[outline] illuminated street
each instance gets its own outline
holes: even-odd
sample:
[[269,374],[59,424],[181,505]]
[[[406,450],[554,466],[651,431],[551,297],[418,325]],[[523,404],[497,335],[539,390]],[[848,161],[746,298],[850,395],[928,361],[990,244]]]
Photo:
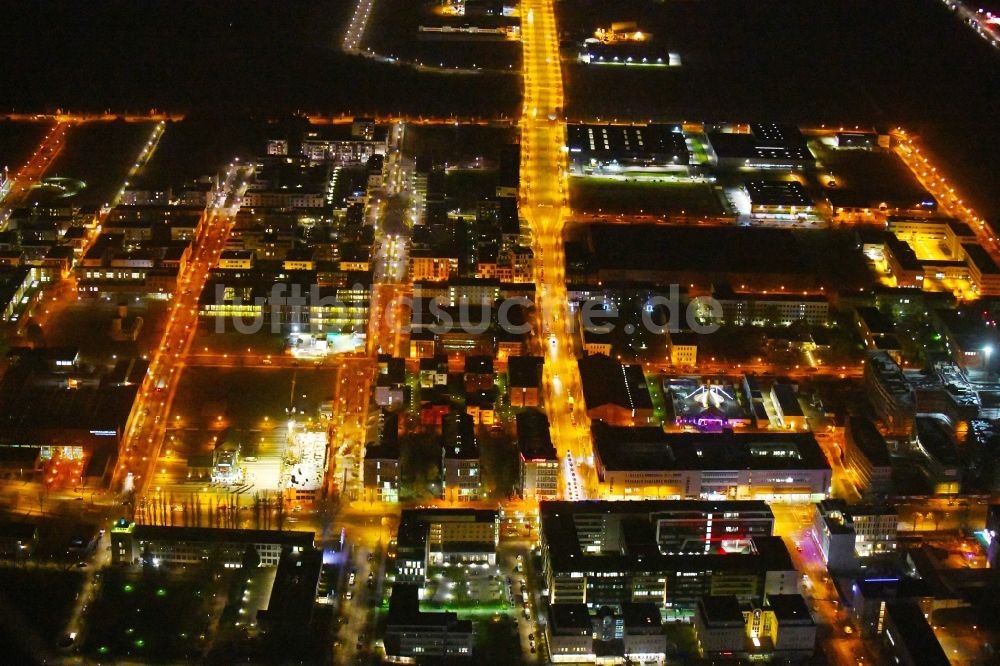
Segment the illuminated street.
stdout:
[[65,143],[67,132],[73,124],[71,121],[59,121],[47,132],[41,144],[36,149],[27,163],[20,168],[12,175],[10,187],[0,200],[0,229],[5,228],[14,208],[22,202],[43,177],[49,167],[59,155]]
[[189,353],[197,328],[197,303],[209,273],[223,249],[249,175],[247,167],[232,165],[229,169],[212,205],[206,209],[200,222],[196,248],[185,274],[178,277],[178,288],[160,347],[152,358],[146,379],[140,390],[140,399],[133,410],[122,445],[112,487],[121,489],[126,493],[134,492],[136,497],[143,497],[148,490],[155,464],[160,455],[167,419],[183,370],[185,357]]
[[588,421],[585,412],[565,283],[565,263],[563,251],[563,230],[569,212],[566,200],[567,174],[562,82],[558,49],[558,35],[551,0],[531,0],[520,7],[523,17],[524,105],[521,122],[522,184],[521,189],[522,209],[531,229],[535,246],[536,296],[541,330],[536,332],[541,353],[545,356],[544,372],[545,402],[553,440],[563,465],[563,493],[566,498],[581,499],[593,496],[596,478],[590,462],[592,454]]
[[766,663],[829,666],[978,666],[998,661],[1000,621],[1000,174],[997,170],[1000,0],[781,3],[603,3],[590,0],[350,0],[333,3],[23,3],[5,14],[0,159],[0,664],[289,663],[346,666],[461,664],[500,666]]

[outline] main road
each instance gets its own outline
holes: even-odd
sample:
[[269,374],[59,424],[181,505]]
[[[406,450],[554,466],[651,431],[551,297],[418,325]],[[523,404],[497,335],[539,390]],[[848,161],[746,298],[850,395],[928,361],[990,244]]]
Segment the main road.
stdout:
[[6,228],[7,222],[15,207],[23,203],[31,189],[37,185],[56,158],[61,152],[65,142],[67,132],[72,123],[68,121],[59,121],[50,128],[30,158],[11,178],[10,187],[4,196],[0,198],[0,229]]
[[521,5],[524,91],[524,103],[521,124],[521,210],[531,230],[534,245],[536,293],[540,329],[538,337],[545,356],[543,376],[546,411],[549,418],[552,439],[562,462],[563,476],[563,496],[568,499],[582,499],[593,496],[596,485],[592,464],[592,447],[588,420],[583,409],[583,397],[565,282],[563,230],[569,213],[567,201],[567,160],[566,131],[563,119],[563,88],[558,48],[558,36],[552,0],[525,0]]
[[212,204],[207,207],[199,223],[193,254],[183,271],[179,274],[167,325],[159,347],[154,354],[123,438],[112,486],[116,490],[122,483],[125,491],[134,489],[136,498],[141,498],[146,485],[153,476],[151,472],[159,456],[159,451],[166,429],[166,420],[197,328],[198,316],[198,300],[212,268],[218,260],[232,227],[250,171],[247,167],[231,165]]

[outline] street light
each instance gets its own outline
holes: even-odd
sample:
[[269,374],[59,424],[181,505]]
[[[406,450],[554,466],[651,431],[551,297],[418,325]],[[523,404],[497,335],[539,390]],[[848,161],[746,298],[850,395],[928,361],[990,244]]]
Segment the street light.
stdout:
[[987,375],[989,374],[990,368],[989,369],[990,358],[994,350],[992,345],[987,344],[982,350],[985,356],[984,370]]

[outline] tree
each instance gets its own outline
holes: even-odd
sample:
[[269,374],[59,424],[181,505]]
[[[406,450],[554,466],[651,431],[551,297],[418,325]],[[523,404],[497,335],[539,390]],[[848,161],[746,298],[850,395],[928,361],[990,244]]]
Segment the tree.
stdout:
[[243,569],[248,571],[259,567],[261,560],[259,554],[253,544],[248,544],[241,560],[241,564]]

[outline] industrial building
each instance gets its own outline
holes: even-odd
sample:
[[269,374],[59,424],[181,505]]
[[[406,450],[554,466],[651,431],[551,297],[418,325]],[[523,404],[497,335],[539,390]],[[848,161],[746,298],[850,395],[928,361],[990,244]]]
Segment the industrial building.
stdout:
[[625,167],[662,168],[673,167],[686,167],[689,162],[689,153],[684,136],[678,126],[655,124],[648,125],[572,124],[567,126],[567,140],[570,158],[575,165],[586,173],[595,170],[612,170]]
[[590,354],[579,359],[578,363],[583,389],[585,407],[588,417],[619,425],[647,424],[653,415],[653,407],[642,366],[638,365],[625,365],[602,354]]
[[750,132],[741,132],[711,131],[708,135],[710,146],[710,155],[715,163],[724,168],[765,169],[800,169],[816,163],[815,157],[811,153],[802,134],[797,127],[771,123],[756,123],[749,126]]

